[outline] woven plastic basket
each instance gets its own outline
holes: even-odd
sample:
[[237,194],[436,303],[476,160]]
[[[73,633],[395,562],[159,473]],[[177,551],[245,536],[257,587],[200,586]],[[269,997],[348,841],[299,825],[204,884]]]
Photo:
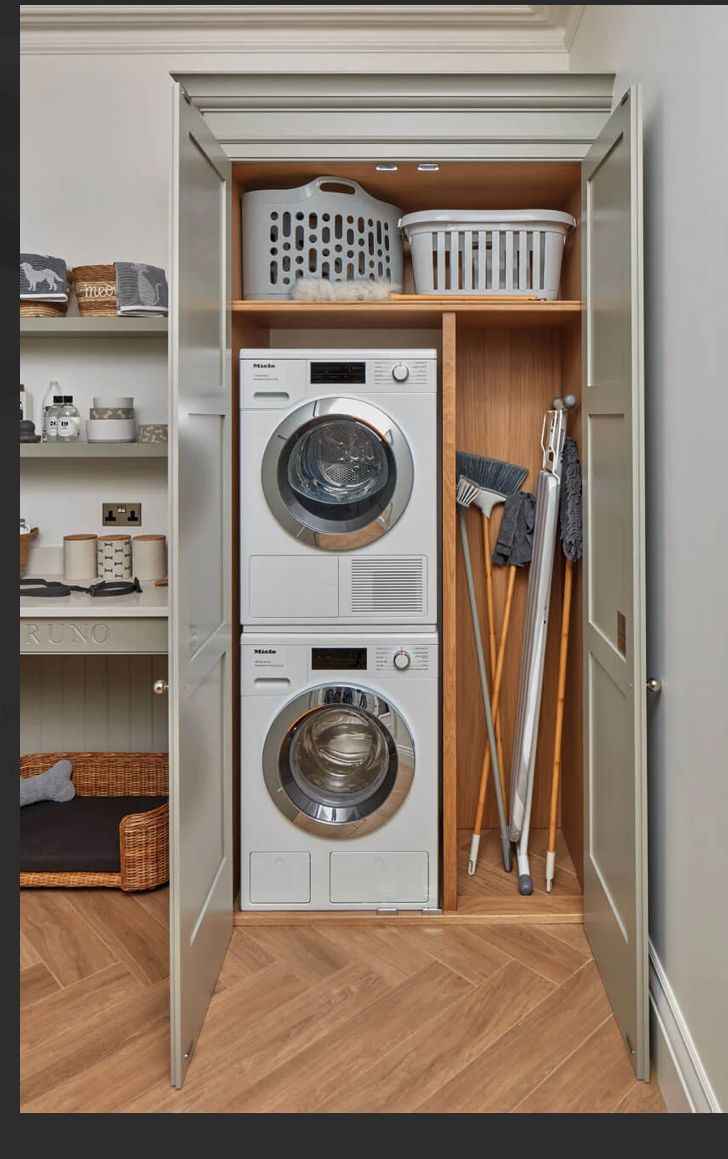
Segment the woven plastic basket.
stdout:
[[114,264],[110,265],[88,265],[74,267],[72,273],[74,289],[78,302],[80,316],[115,316],[117,312],[116,274]]
[[444,211],[428,210],[405,215],[398,224],[410,245],[417,294],[500,295],[530,297],[552,301],[558,297],[562,256],[567,232],[577,224],[571,215],[559,211],[539,210]]
[[367,278],[401,285],[403,264],[402,244],[398,228],[400,212],[397,207],[371,197],[356,181],[335,177],[320,177],[300,187],[289,189],[250,191],[242,196],[244,295],[246,299],[283,299],[291,297],[295,281],[306,274],[334,282]]

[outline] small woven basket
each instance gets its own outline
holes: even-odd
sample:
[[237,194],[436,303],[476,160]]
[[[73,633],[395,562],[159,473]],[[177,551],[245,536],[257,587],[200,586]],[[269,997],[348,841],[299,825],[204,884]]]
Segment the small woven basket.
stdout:
[[117,312],[116,274],[114,264],[110,265],[88,265],[74,267],[72,273],[74,290],[78,303],[80,316],[115,316]]
[[44,317],[48,318],[55,317],[63,317],[67,314],[68,302],[52,302],[20,300],[20,317]]

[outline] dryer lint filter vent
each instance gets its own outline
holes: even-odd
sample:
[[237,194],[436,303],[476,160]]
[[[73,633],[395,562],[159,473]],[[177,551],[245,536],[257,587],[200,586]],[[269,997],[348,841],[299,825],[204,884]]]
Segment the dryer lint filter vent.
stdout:
[[351,564],[351,612],[355,614],[374,613],[390,614],[395,613],[424,613],[426,609],[426,559],[422,557],[393,557],[381,559],[352,559]]

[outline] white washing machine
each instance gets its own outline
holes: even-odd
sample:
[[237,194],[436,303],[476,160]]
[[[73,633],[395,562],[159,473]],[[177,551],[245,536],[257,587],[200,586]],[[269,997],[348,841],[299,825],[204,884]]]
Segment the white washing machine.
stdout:
[[438,507],[437,424],[437,355],[435,349],[359,350],[245,349],[240,352],[241,412],[241,619],[244,629],[285,624],[405,626],[434,630],[437,622],[437,543]]
[[241,907],[246,910],[436,909],[438,905],[438,648],[436,635],[293,635],[272,633],[242,637],[242,668]]

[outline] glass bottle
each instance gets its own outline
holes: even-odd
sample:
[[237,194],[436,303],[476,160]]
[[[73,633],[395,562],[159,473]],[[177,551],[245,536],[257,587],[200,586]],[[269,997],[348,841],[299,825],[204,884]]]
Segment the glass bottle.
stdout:
[[44,418],[45,438],[50,441],[56,441],[58,436],[57,424],[59,412],[64,400],[64,396],[58,395],[54,395],[52,399],[52,405],[46,408]]
[[47,425],[47,420],[50,410],[55,404],[56,396],[60,397],[60,387],[57,381],[51,380],[43,398],[41,409],[40,422],[40,433],[44,442],[50,437],[55,437],[55,435],[49,436]]
[[78,440],[80,433],[80,417],[78,409],[73,404],[73,396],[63,396],[62,403],[58,409],[57,418],[57,437],[59,441],[68,442]]

